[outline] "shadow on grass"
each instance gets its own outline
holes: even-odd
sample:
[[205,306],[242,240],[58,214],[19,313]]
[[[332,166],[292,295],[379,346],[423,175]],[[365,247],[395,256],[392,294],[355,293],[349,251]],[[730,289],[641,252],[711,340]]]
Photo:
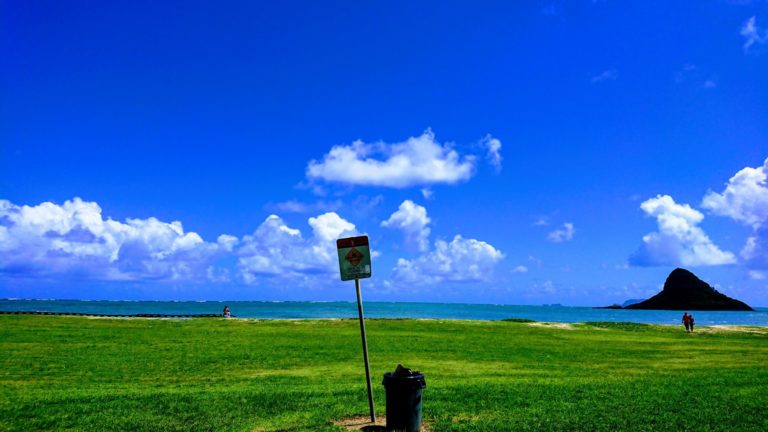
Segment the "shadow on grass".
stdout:
[[505,318],[500,321],[507,322],[526,323],[532,323],[537,321],[529,319],[523,318]]
[[599,328],[610,329],[614,329],[628,331],[648,331],[653,328],[651,325],[642,323],[624,322],[617,322],[599,321],[594,322],[585,322],[584,324],[588,326]]

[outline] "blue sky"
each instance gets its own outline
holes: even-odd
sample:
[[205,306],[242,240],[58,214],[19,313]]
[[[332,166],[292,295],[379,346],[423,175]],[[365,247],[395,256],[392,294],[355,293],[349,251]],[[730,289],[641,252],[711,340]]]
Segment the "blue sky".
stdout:
[[356,2],[5,2],[0,20],[0,298],[353,300],[353,283],[339,281],[334,240],[340,236],[368,234],[374,251],[372,278],[362,282],[367,300],[432,301],[527,304],[601,305],[654,295],[675,266],[687,267],[725,293],[761,307],[768,300],[768,1],[619,2],[615,1],[513,2],[437,2],[360,4]]

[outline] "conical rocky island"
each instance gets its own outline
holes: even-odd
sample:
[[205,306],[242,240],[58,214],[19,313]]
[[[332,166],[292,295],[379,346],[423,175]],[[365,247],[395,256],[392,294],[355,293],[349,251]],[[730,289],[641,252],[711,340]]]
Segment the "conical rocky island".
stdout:
[[745,303],[722,294],[688,270],[677,268],[670,273],[666,280],[662,291],[647,300],[626,306],[625,309],[685,310],[698,310],[749,311],[754,310]]

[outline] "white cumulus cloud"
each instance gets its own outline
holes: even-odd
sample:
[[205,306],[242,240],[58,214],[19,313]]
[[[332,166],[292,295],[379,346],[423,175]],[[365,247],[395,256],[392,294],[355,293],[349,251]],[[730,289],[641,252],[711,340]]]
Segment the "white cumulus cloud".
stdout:
[[614,81],[618,79],[618,73],[616,69],[610,69],[604,71],[597,75],[592,77],[591,82],[594,84],[596,84],[607,81]]
[[309,213],[321,211],[334,211],[343,206],[340,200],[331,201],[322,201],[322,200],[311,203],[307,203],[295,200],[294,199],[267,205],[266,207],[272,211],[290,213]]
[[767,158],[761,166],[756,168],[748,167],[742,169],[729,179],[723,192],[719,193],[710,191],[702,200],[702,207],[709,210],[714,214],[730,218],[752,228],[753,232],[747,240],[740,254],[747,266],[755,268],[768,268],[768,161]]
[[[101,208],[97,203],[75,198],[60,205],[48,202],[33,206],[17,206],[6,200],[0,200],[0,276],[23,278],[42,278],[81,279],[105,281],[133,281],[148,280],[231,282],[238,279],[253,284],[262,276],[271,277],[275,276],[309,278],[313,275],[328,275],[338,271],[335,239],[356,234],[355,225],[331,211],[306,220],[312,232],[305,238],[300,230],[289,226],[277,215],[268,216],[252,234],[240,238],[226,234],[219,235],[215,242],[206,242],[196,232],[185,232],[181,222],[164,222],[152,217],[145,219],[128,218],[124,223],[103,217]],[[219,259],[237,258],[237,273],[219,265]]]
[[369,144],[359,140],[348,146],[339,145],[334,147],[324,156],[322,161],[310,160],[306,172],[308,179],[359,185],[378,186],[401,188],[420,185],[425,186],[442,183],[451,184],[467,180],[473,175],[476,157],[472,155],[461,156],[447,144],[440,144],[431,130],[427,130],[422,135],[409,138],[403,142],[391,144],[381,142]]
[[753,268],[768,269],[768,226],[764,226],[755,230],[752,235],[748,237],[746,242],[740,253],[746,266]]
[[6,200],[0,200],[0,273],[20,275],[24,277],[48,277],[65,274],[75,277],[100,280],[139,280],[143,279],[164,280],[176,280],[205,277],[206,264],[231,243],[229,236],[222,236],[219,244],[205,242],[197,233],[184,231],[182,224],[177,221],[166,223],[152,217],[145,219],[128,219],[124,222],[102,218],[102,208],[96,203],[75,198],[60,205],[50,202],[45,202],[35,206],[17,206]]
[[322,242],[333,242],[345,233],[354,233],[355,225],[347,221],[334,212],[328,212],[318,216],[309,218],[308,223],[312,227],[315,238]]
[[572,240],[575,232],[574,224],[570,223],[564,223],[561,228],[557,229],[553,231],[548,234],[547,239],[551,242],[560,243]]
[[488,134],[481,140],[481,144],[487,149],[486,158],[495,169],[497,173],[501,171],[503,158],[500,153],[501,148],[502,144],[500,140]]
[[715,245],[701,228],[697,226],[704,218],[703,214],[687,205],[678,204],[668,195],[659,195],[643,202],[640,207],[647,215],[656,218],[658,226],[658,232],[651,233],[643,237],[643,246],[629,258],[630,264],[638,266],[672,265],[693,266],[709,266],[731,264],[737,263],[733,253],[721,250]]
[[401,230],[405,235],[407,244],[414,246],[421,251],[426,251],[429,246],[429,241],[430,229],[428,226],[431,221],[427,214],[426,208],[415,203],[410,200],[405,200],[400,205],[397,211],[391,214],[388,220],[382,222],[381,226]]
[[747,167],[737,172],[726,184],[726,188],[722,193],[710,192],[704,197],[701,206],[715,214],[728,217],[757,229],[768,221],[768,185],[766,181],[768,174],[768,159],[766,159],[762,166],[755,168]]
[[513,274],[514,273],[524,273],[528,272],[528,268],[526,266],[522,265],[519,265],[512,269]]
[[745,42],[743,46],[744,51],[748,52],[751,47],[768,43],[768,30],[765,29],[758,26],[756,22],[756,16],[752,16],[743,24],[740,33],[745,38]]
[[225,250],[231,252],[238,243],[239,239],[233,235],[221,234],[217,239],[217,244]]
[[345,220],[333,211],[307,219],[312,229],[312,237],[304,238],[300,230],[289,227],[278,215],[271,215],[265,219],[252,235],[244,236],[240,241],[240,246],[235,252],[239,256],[238,267],[243,278],[248,283],[256,283],[260,277],[280,276],[285,277],[299,277],[317,274],[328,274],[338,271],[335,239],[356,234],[355,225]]
[[485,281],[490,279],[496,264],[503,258],[502,252],[486,242],[473,239],[465,239],[458,234],[449,242],[440,240],[435,241],[435,249],[413,260],[399,258],[393,272],[394,279],[401,282],[417,284],[425,284],[438,283],[446,281],[456,282],[477,281]]

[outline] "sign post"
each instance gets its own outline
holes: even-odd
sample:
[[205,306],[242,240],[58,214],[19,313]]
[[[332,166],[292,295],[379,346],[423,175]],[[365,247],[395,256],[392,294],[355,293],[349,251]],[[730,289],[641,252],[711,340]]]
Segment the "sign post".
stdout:
[[368,237],[366,236],[337,239],[337,245],[341,278],[342,281],[355,280],[360,329],[361,333],[363,354],[365,367],[370,415],[372,424],[376,422],[369,365],[366,335],[360,285],[360,279],[371,277],[371,264]]

